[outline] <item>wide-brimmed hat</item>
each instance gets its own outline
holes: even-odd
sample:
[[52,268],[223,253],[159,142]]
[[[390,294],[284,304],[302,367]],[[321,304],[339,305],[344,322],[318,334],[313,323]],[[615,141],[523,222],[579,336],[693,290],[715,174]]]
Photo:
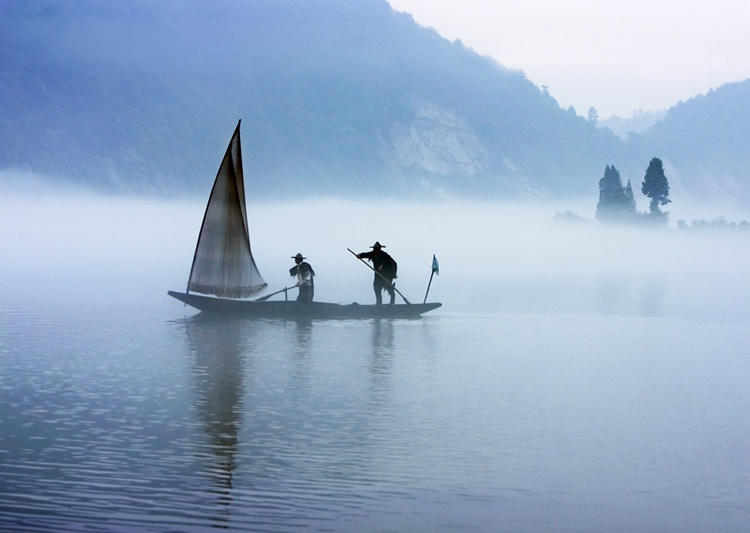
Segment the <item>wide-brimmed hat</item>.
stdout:
[[296,255],[291,257],[293,259],[298,260],[296,259],[303,260],[307,258],[305,257],[303,257],[301,253],[297,253]]
[[369,248],[377,249],[381,248],[385,248],[385,245],[381,245],[377,240],[376,243]]

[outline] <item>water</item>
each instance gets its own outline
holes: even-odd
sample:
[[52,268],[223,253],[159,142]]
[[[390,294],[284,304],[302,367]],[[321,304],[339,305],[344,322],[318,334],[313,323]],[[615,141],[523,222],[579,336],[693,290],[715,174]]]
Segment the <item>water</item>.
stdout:
[[[496,205],[377,206],[394,217],[374,234],[364,205],[331,202],[265,206],[254,209],[254,251],[271,290],[285,286],[295,252],[309,256],[316,271],[317,300],[371,302],[370,274],[345,251],[382,240],[399,262],[399,288],[413,300],[421,301],[434,252],[442,265],[430,293],[445,306],[419,320],[295,321],[211,320],[198,316],[165,294],[184,285],[203,205],[53,197],[5,201],[0,214],[0,239],[5,250],[0,275],[0,531],[287,531],[666,532],[745,531],[750,519],[750,388],[750,322],[747,236],[697,235],[540,223],[540,214]],[[296,217],[305,212],[315,230],[300,237]]]
[[0,440],[0,528],[17,531],[206,531],[218,528],[254,531],[741,531],[750,519],[750,427],[743,421],[750,405],[748,388],[750,328],[665,318],[580,315],[479,315],[439,312],[416,321],[218,321],[183,315],[183,308],[165,306],[157,311],[100,311],[96,313],[0,312],[0,405],[3,425]]

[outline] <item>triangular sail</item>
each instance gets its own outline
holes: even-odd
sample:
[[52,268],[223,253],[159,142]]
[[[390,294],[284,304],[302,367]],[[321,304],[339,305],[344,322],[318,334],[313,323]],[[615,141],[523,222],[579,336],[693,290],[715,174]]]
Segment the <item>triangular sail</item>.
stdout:
[[228,298],[245,298],[257,293],[264,289],[266,285],[254,261],[251,251],[247,221],[240,137],[240,122],[237,126],[218,171],[206,209],[195,252],[187,288],[187,292],[194,292]]

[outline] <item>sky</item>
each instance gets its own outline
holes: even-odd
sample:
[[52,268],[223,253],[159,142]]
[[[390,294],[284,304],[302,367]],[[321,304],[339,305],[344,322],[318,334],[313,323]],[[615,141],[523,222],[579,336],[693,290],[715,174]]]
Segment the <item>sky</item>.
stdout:
[[460,39],[463,44],[481,54],[490,56],[504,66],[523,71],[536,86],[545,86],[563,108],[574,107],[579,115],[586,116],[590,107],[595,107],[601,119],[616,115],[627,118],[637,111],[659,111],[727,83],[750,78],[750,4],[744,0],[618,0],[525,0],[521,2],[489,0],[388,0],[395,10],[410,13],[420,25],[431,27],[448,40]]

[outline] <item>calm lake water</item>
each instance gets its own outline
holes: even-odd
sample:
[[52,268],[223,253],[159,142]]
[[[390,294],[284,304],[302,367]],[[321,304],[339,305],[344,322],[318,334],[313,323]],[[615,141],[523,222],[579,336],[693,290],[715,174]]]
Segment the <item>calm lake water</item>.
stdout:
[[657,317],[545,314],[534,315],[435,313],[421,320],[296,322],[204,319],[170,302],[150,310],[42,311],[0,310],[0,529],[16,531],[242,531],[744,531],[750,521],[750,387],[749,326]]
[[[319,531],[324,532],[745,532],[750,522],[750,299],[748,234],[693,234],[553,222],[551,206],[521,207],[487,203],[379,204],[327,201],[252,206],[253,252],[271,291],[289,284],[290,256],[302,251],[316,268],[316,300],[372,302],[371,273],[345,249],[363,250],[379,239],[399,261],[399,288],[414,301],[422,301],[434,252],[442,265],[429,294],[445,306],[419,320],[297,321],[205,320],[166,295],[166,290],[184,288],[204,204],[50,194],[42,197],[0,195],[0,492],[0,530],[55,532]],[[387,213],[376,234],[369,214]],[[310,225],[300,232],[300,213]]]

